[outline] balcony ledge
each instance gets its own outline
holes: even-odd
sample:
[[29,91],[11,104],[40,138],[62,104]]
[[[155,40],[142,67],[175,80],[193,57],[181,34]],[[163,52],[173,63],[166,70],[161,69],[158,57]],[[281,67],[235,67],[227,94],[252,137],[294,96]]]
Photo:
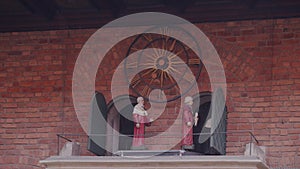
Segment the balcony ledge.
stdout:
[[254,156],[158,156],[148,157],[138,156],[134,157],[106,156],[53,156],[39,162],[46,166],[46,169],[65,169],[69,168],[78,169],[83,169],[90,168],[88,169],[123,168],[121,169],[129,168],[134,168],[151,169],[155,168],[159,169],[170,168],[183,169],[192,168],[205,169],[209,168],[214,169],[268,169],[268,166],[258,158]]

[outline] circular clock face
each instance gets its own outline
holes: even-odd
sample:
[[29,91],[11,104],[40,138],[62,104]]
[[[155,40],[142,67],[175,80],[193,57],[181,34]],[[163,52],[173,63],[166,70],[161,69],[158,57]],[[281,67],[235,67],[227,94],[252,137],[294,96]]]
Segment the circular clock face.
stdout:
[[[159,34],[145,33],[132,37],[134,38],[128,49],[124,63],[125,76],[134,78],[127,78],[127,81],[130,87],[135,94],[153,102],[159,102],[172,101],[177,99],[188,92],[197,82],[203,65],[198,56],[188,47],[180,41],[171,37]],[[142,52],[136,58],[132,59],[128,56],[133,53],[145,49],[150,49],[154,51],[149,55]],[[149,98],[150,91],[157,89],[159,89],[159,92],[156,98]],[[185,91],[180,91],[179,85],[186,85]],[[178,78],[177,80],[171,75],[175,73]],[[143,70],[137,73],[136,70],[140,70],[141,66]],[[165,99],[161,98],[165,96]]]

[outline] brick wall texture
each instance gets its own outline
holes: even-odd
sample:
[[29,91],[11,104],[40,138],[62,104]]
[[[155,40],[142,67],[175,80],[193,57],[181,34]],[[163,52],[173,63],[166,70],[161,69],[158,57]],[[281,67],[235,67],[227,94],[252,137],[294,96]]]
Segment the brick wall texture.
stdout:
[[[197,25],[210,39],[217,50],[224,66],[227,80],[227,96],[228,118],[227,131],[236,134],[227,134],[227,155],[242,155],[245,149],[245,144],[249,142],[250,138],[248,134],[240,131],[252,131],[259,141],[259,145],[266,146],[267,162],[270,166],[277,167],[285,166],[292,167],[300,167],[300,31],[300,17],[291,19],[234,21],[233,22],[203,23]],[[37,161],[56,154],[58,147],[57,133],[70,133],[82,135],[82,137],[69,136],[82,143],[82,147],[86,147],[86,137],[76,117],[72,100],[72,75],[75,62],[83,45],[97,29],[84,29],[80,30],[68,30],[0,33],[0,150],[0,168],[23,169],[31,169],[44,168]],[[96,80],[96,89],[104,93],[108,102],[111,98],[110,89],[110,83],[114,68],[122,59],[122,53],[127,47],[117,45],[114,49],[110,50],[99,69]],[[210,90],[207,78],[203,72],[200,90],[205,91]],[[159,123],[154,123],[152,130],[158,130],[168,123],[168,119],[162,118]],[[81,155],[92,155],[83,150]]]

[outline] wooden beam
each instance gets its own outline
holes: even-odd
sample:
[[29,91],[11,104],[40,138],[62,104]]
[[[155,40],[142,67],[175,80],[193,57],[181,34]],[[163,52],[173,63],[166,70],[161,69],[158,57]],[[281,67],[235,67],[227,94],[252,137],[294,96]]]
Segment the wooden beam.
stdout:
[[[99,1],[98,0],[89,0],[89,2],[91,5],[92,6],[98,10],[99,13],[102,10],[102,7],[99,5],[99,3],[98,3]],[[101,1],[100,2],[101,2]]]
[[175,0],[163,0],[163,4],[169,7],[174,8],[178,11],[176,12],[183,13],[184,13],[189,6],[195,3],[195,0],[183,0],[179,1]]
[[30,13],[35,14],[36,12],[36,10],[25,0],[18,0]]
[[251,9],[255,9],[258,2],[258,0],[250,0],[248,3],[248,8]]
[[58,6],[55,2],[54,0],[18,0],[25,8],[33,14],[41,15],[42,16],[48,20],[52,20],[58,11],[59,11]]
[[[269,4],[264,1],[258,0],[254,8],[250,9],[247,3],[240,3],[236,0],[234,0],[229,3],[219,5],[200,4],[189,5],[183,13],[180,12],[174,7],[158,4],[152,6],[139,4],[134,5],[126,4],[124,5],[122,1],[114,0],[113,2],[109,2],[109,0],[94,1],[102,8],[98,10],[96,10],[89,5],[85,8],[68,9],[67,11],[62,11],[58,14],[59,8],[54,8],[49,6],[47,0],[18,0],[27,10],[16,13],[5,13],[0,11],[0,32],[49,30],[60,29],[98,28],[111,21],[120,14],[125,15],[131,14],[139,12],[152,11],[168,13],[176,15],[185,19],[193,23],[197,23],[210,22],[246,20],[269,19],[300,17],[300,2],[294,3],[290,0],[284,1],[276,1],[276,4]],[[101,10],[101,15],[99,15],[99,10]],[[256,0],[248,1],[247,2],[253,2]],[[114,5],[114,9],[110,7]],[[51,12],[44,12],[49,10]]]
[[107,0],[109,3],[109,5],[111,9],[112,13],[114,17],[118,17],[122,14],[120,13],[124,13],[126,9],[126,4],[124,0]]

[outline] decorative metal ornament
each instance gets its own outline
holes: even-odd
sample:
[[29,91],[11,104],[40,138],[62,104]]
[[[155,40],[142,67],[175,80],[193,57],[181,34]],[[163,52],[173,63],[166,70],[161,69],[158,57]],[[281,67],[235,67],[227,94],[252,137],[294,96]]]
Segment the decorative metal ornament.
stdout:
[[[132,80],[126,80],[134,93],[154,102],[163,102],[161,99],[161,95],[160,93],[156,99],[149,98],[149,93],[155,89],[159,89],[165,93],[167,102],[173,101],[179,98],[186,93],[196,84],[201,72],[203,64],[191,49],[178,40],[161,34],[143,33],[145,34],[140,34],[134,38],[127,51],[124,65],[125,77],[135,76]],[[141,53],[136,60],[127,60],[128,56],[134,52],[141,50],[148,49],[151,48],[154,52],[150,55]],[[185,91],[180,91],[179,83],[189,86]],[[181,78],[178,82],[170,75],[176,73]],[[147,68],[144,70],[139,72],[135,75],[133,75],[140,67]],[[188,67],[192,71],[188,71],[186,64]]]

